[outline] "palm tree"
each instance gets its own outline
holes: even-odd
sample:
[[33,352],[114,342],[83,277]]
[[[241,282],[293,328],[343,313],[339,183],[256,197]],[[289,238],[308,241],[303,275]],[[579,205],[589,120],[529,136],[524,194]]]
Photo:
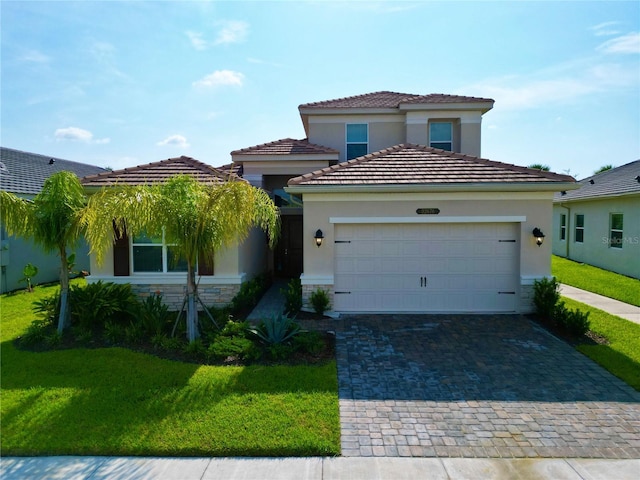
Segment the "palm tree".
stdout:
[[614,168],[613,165],[609,164],[601,166],[599,169],[598,169],[594,171],[594,175],[610,170]]
[[5,191],[0,191],[0,214],[5,228],[9,234],[33,239],[35,243],[40,245],[48,252],[56,252],[60,259],[60,311],[57,330],[61,333],[67,326],[69,315],[68,305],[69,273],[67,254],[67,247],[74,248],[81,236],[80,221],[80,214],[86,203],[86,196],[77,176],[73,172],[62,171],[54,174],[45,180],[41,192],[31,201]]
[[534,164],[528,165],[527,169],[528,168],[543,171],[549,171],[550,169],[551,168],[547,165],[536,163]]
[[265,191],[254,187],[242,180],[232,178],[217,184],[205,184],[188,175],[178,175],[161,184],[108,187],[91,196],[82,220],[86,228],[86,235],[97,261],[101,263],[105,254],[113,245],[117,231],[126,232],[129,237],[145,234],[154,237],[164,237],[166,243],[172,245],[172,251],[187,262],[187,291],[185,300],[187,305],[187,338],[191,342],[200,336],[196,301],[199,300],[195,273],[199,254],[207,261],[212,262],[215,251],[245,239],[253,226],[258,226],[269,234],[271,246],[275,243],[279,230],[279,216],[278,209]]

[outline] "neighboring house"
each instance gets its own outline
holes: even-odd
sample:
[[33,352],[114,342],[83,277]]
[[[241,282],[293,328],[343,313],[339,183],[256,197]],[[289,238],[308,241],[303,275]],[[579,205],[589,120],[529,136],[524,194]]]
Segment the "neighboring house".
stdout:
[[635,278],[640,278],[640,159],[625,165],[605,171],[579,181],[580,190],[556,192],[553,203],[553,254],[573,260],[589,264]]
[[[388,92],[373,93],[298,106],[307,137],[301,140],[287,138],[230,152],[234,164],[223,168],[270,192],[281,211],[282,227],[279,243],[273,251],[268,250],[264,235],[256,231],[241,245],[216,254],[213,275],[199,277],[201,287],[210,288],[206,302],[227,301],[243,281],[266,269],[283,278],[301,278],[306,305],[311,292],[320,287],[328,292],[335,312],[531,312],[533,281],[550,275],[551,242],[537,246],[532,233],[535,228],[551,234],[553,192],[577,188],[573,177],[481,159],[481,116],[493,107],[492,99],[438,94],[416,95]],[[112,261],[100,269],[92,264],[93,278],[133,282],[142,292],[171,291],[175,299],[181,299],[184,282],[184,275],[163,270],[153,274],[135,270],[135,257],[125,277],[116,275]],[[93,177],[131,182],[133,177],[151,179],[152,171],[178,162],[186,169],[209,168],[215,177],[220,171],[183,157]],[[149,247],[130,240],[123,247],[134,258],[138,247]],[[83,181],[89,187],[102,185],[88,178]]]
[[[0,189],[13,193],[23,198],[32,199],[40,192],[45,180],[54,173],[61,171],[71,171],[79,177],[106,171],[103,168],[48,156],[31,153],[8,148],[0,147]],[[7,235],[4,229],[0,228],[1,241],[0,254],[1,273],[0,278],[0,289],[2,293],[26,287],[26,283],[19,281],[23,276],[23,269],[28,262],[38,267],[38,274],[34,279],[34,283],[44,283],[59,280],[60,261],[56,253],[45,253],[40,246],[35,245],[33,241]],[[76,250],[76,271],[89,270],[88,247],[83,241]]]

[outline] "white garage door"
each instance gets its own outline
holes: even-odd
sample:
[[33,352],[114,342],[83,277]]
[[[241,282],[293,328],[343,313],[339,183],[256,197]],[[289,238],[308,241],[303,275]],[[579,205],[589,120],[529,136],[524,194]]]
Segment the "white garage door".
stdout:
[[504,312],[515,311],[517,307],[519,276],[519,225],[512,223],[480,223],[472,224],[335,224],[335,268],[334,272],[335,310],[342,312]]

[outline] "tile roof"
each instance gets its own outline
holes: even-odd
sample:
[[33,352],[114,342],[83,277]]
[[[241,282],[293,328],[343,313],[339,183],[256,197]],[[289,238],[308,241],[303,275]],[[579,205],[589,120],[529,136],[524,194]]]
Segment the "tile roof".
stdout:
[[[0,147],[0,189],[17,194],[30,195],[35,195],[40,192],[45,181],[52,174],[61,171],[71,171],[79,177],[104,172],[105,169],[95,166],[44,155],[27,152],[4,147]],[[54,162],[50,163],[52,158]]]
[[208,183],[219,183],[231,175],[190,157],[182,156],[139,166],[84,177],[80,180],[84,186],[94,187],[111,186],[116,184],[141,185],[163,182],[175,175],[184,174],[195,176],[198,181]]
[[299,140],[288,138],[279,140],[233,151],[232,150],[231,155],[296,155],[319,154],[340,154],[337,150],[312,143],[305,139]]
[[554,196],[554,203],[576,200],[633,194],[640,194],[640,159],[627,164],[594,175],[579,181],[580,188],[572,191],[568,191],[563,195],[557,192]]
[[439,185],[493,183],[534,183],[575,182],[573,177],[493,161],[476,157],[455,153],[415,144],[401,144],[292,179],[288,182],[289,186],[388,185]]
[[298,109],[313,108],[398,108],[402,104],[430,104],[453,103],[479,103],[494,102],[494,99],[465,96],[440,94],[417,95],[385,91],[380,91],[371,93],[330,100],[301,104]]

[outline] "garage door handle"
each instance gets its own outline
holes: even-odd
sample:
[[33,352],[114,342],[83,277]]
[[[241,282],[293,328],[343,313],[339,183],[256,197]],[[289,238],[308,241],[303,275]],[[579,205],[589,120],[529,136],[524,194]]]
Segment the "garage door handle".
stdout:
[[334,293],[335,295],[340,294],[351,294],[351,292],[349,291],[335,291]]
[[422,287],[426,287],[428,283],[428,281],[426,276],[422,276],[424,277],[420,277],[420,286]]
[[515,291],[499,291],[498,294],[506,294],[515,295]]

